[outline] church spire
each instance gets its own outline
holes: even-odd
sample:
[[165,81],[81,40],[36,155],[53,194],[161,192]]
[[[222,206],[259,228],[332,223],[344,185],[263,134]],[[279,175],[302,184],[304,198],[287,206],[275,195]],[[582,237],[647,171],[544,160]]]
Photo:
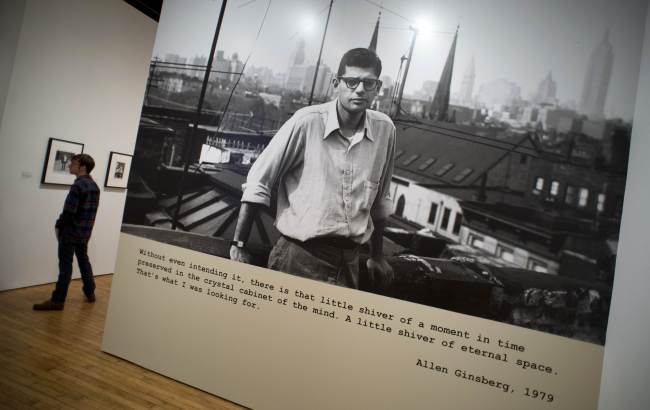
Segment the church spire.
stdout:
[[459,26],[457,26],[456,32],[442,73],[436,91],[433,101],[431,105],[430,114],[431,119],[438,121],[447,121],[448,117],[449,102],[453,69]]
[[369,50],[376,52],[378,37],[378,31],[381,14],[381,10],[378,16],[374,30],[371,39],[370,44],[368,47]]

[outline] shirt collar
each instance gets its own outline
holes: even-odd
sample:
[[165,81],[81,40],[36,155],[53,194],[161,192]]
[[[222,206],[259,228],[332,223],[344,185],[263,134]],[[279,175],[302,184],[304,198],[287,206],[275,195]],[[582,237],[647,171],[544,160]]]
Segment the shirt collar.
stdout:
[[[327,111],[327,118],[325,126],[325,132],[323,138],[324,140],[335,131],[340,129],[340,125],[338,119],[337,111],[337,107],[338,99],[335,99],[328,104]],[[369,117],[366,111],[364,118],[364,130],[365,128],[364,136],[368,138],[369,140],[374,142],[374,137],[372,134],[372,129],[369,122]]]

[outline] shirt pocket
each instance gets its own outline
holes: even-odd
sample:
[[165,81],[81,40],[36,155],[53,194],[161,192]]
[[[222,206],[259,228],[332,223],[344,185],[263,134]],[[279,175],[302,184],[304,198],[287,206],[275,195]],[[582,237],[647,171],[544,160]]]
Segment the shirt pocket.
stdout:
[[379,186],[379,182],[368,181],[364,181],[363,197],[360,208],[362,210],[370,210],[373,204],[377,194]]

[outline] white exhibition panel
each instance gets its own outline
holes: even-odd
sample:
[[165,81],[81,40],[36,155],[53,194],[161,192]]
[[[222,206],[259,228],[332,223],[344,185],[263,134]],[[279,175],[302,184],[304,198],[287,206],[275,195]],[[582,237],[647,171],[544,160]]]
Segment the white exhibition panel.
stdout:
[[373,408],[377,409],[422,408],[467,409],[485,405],[489,408],[565,409],[594,409],[597,405],[603,350],[602,346],[310,280],[233,261],[122,233],[102,347],[103,350],[180,381],[251,408],[292,409]]
[[[645,169],[650,150],[645,137],[650,131],[650,121],[647,114],[650,106],[650,36],[647,30],[636,111],[617,274],[606,349],[586,343],[360,292],[325,285],[250,266],[237,265],[223,259],[123,234],[103,348],[107,351],[226,398],[256,408],[361,408],[365,407],[390,408],[556,408],[645,409],[650,398],[646,383],[650,376],[644,347],[650,344],[646,296],[649,292],[647,243],[645,236],[650,195],[646,193]],[[337,320],[312,311],[313,302],[308,302],[308,312],[295,307],[258,302],[255,309],[248,309],[241,294],[237,302],[225,301],[206,290],[216,282],[197,284],[212,276],[195,272],[198,279],[191,289],[181,283],[154,277],[152,271],[138,273],[138,260],[147,260],[139,249],[149,249],[160,255],[215,267],[229,275],[238,274],[250,282],[237,288],[257,289],[249,280],[254,279],[276,286],[345,301],[355,306],[378,306],[398,317],[421,317],[471,331],[473,335],[498,335],[526,346],[525,357],[553,367],[553,374],[537,373],[463,354],[455,349],[452,354],[440,345],[428,346],[420,339],[416,342],[376,328],[346,322],[340,309],[333,307]],[[510,381],[508,394],[481,383],[473,385],[462,377],[453,376],[453,370],[461,368]],[[553,402],[536,401],[520,394],[530,382],[537,382],[555,396]],[[426,364],[433,368],[425,369],[412,358],[433,354]],[[436,365],[449,366],[452,376],[439,374]],[[605,368],[599,393],[604,349]],[[291,299],[300,303],[300,297],[293,293]],[[391,320],[383,319],[383,325],[392,324]]]

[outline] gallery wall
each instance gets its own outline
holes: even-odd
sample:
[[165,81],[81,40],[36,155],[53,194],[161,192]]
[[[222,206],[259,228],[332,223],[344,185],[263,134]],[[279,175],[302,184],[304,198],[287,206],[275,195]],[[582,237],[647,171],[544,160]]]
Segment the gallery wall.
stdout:
[[0,122],[2,117],[11,76],[22,19],[25,6],[25,0],[16,0],[12,1],[0,2]]
[[[98,165],[93,174],[98,181],[103,182],[109,150],[129,153],[133,147],[156,26],[153,22],[121,1],[34,1],[12,0],[0,2],[0,176],[0,224],[3,236],[0,252],[0,290],[51,282],[56,278],[56,244],[53,234],[53,225],[65,197],[66,189],[41,186],[40,177],[48,138],[53,137],[86,143],[85,151],[95,156]],[[650,290],[648,247],[646,232],[650,231],[650,219],[647,214],[650,198],[647,181],[647,158],[650,153],[650,119],[647,114],[650,109],[650,33],[646,33],[633,136],[617,271],[607,344],[600,405],[601,409],[643,409],[650,400],[650,391],[646,387],[650,372],[646,350],[650,343],[650,320],[647,313]],[[89,251],[97,274],[110,273],[113,269],[125,192],[121,190],[107,190],[102,187],[102,199],[96,227]]]
[[[113,273],[118,238],[126,190],[105,188],[103,184],[110,151],[129,153],[133,150],[157,24],[124,2],[96,0],[12,1],[3,3],[0,16],[3,33],[14,34],[13,44],[10,37],[1,41],[14,47],[0,48],[0,103],[5,101],[0,124],[0,220],[3,236],[0,252],[0,290],[56,281],[57,269],[56,243],[53,228],[67,193],[67,187],[41,185],[40,180],[49,137],[85,143],[84,151],[96,159],[96,168],[92,174],[101,187],[101,199],[89,252],[96,274]],[[13,53],[13,68],[5,67]],[[15,21],[22,13],[22,23]]]

